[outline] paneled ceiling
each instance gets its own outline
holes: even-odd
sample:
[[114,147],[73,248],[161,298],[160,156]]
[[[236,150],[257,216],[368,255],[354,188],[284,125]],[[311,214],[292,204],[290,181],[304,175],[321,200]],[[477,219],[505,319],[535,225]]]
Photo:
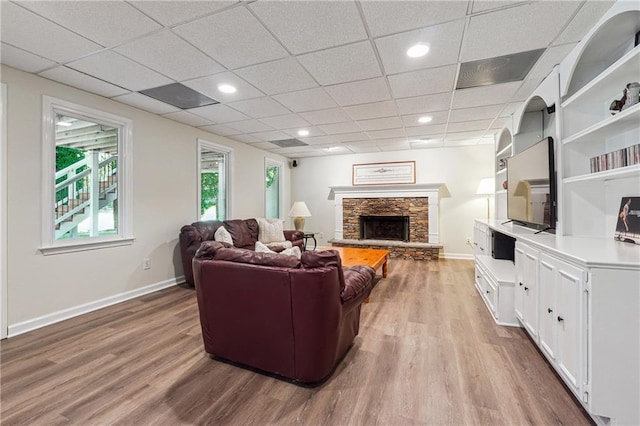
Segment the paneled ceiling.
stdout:
[[[125,1],[1,1],[1,63],[96,94],[290,158],[493,143],[493,135],[505,126],[514,111],[608,9],[613,1]],[[530,51],[542,48],[542,55],[522,80],[455,90],[460,64]],[[178,82],[220,103],[183,110],[138,92]],[[429,53],[421,57],[408,57],[407,50],[418,43],[429,47]],[[296,138],[307,145],[283,148],[270,141]],[[235,93],[222,93],[218,87],[223,84],[234,86]]]

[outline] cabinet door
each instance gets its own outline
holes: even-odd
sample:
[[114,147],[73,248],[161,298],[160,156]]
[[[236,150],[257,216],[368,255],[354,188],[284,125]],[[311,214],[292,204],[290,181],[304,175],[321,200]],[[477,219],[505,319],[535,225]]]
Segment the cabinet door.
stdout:
[[547,256],[541,253],[539,265],[539,278],[538,285],[540,296],[540,309],[539,313],[540,317],[539,331],[540,339],[540,347],[551,359],[555,359],[557,313],[556,304],[556,282],[557,266],[555,262]]
[[559,369],[577,393],[580,389],[583,368],[582,363],[582,355],[587,349],[584,343],[583,301],[585,272],[578,268],[560,261],[556,277],[557,287],[557,353],[556,357]]
[[534,339],[537,340],[538,308],[537,272],[538,258],[538,252],[527,247],[524,252],[523,279],[524,287],[524,323],[525,327]]
[[520,321],[524,322],[524,305],[525,297],[523,272],[524,274],[524,251],[520,244],[516,242],[515,253],[515,267],[516,271],[515,292],[514,296],[515,302],[515,312],[516,316]]

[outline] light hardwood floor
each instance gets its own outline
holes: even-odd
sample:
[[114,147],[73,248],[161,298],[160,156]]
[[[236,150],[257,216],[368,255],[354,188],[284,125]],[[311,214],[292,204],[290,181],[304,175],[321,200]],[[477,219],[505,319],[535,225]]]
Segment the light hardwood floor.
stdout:
[[363,306],[360,334],[331,379],[318,388],[305,388],[210,359],[203,351],[194,290],[188,288],[174,287],[1,342],[1,425],[95,425],[308,424],[355,425],[572,424],[591,423],[521,329],[496,326],[473,286],[473,262],[449,259],[438,262],[418,262],[390,259],[388,278],[379,280],[369,304]]

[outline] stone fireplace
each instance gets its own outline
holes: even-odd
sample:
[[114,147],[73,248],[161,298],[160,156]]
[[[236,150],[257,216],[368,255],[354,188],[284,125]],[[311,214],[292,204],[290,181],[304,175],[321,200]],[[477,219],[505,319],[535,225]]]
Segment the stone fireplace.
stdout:
[[408,242],[410,229],[409,224],[409,216],[395,216],[397,215],[386,216],[382,215],[378,216],[361,215],[359,218],[359,239],[387,240]]

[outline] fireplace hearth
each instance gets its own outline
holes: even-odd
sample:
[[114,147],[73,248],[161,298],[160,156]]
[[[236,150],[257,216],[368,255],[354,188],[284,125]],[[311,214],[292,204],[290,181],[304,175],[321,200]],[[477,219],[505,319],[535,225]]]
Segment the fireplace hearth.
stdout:
[[395,215],[391,216],[377,215],[361,215],[359,218],[359,239],[374,240],[383,240],[400,241],[409,242],[410,226],[409,216],[403,216]]

